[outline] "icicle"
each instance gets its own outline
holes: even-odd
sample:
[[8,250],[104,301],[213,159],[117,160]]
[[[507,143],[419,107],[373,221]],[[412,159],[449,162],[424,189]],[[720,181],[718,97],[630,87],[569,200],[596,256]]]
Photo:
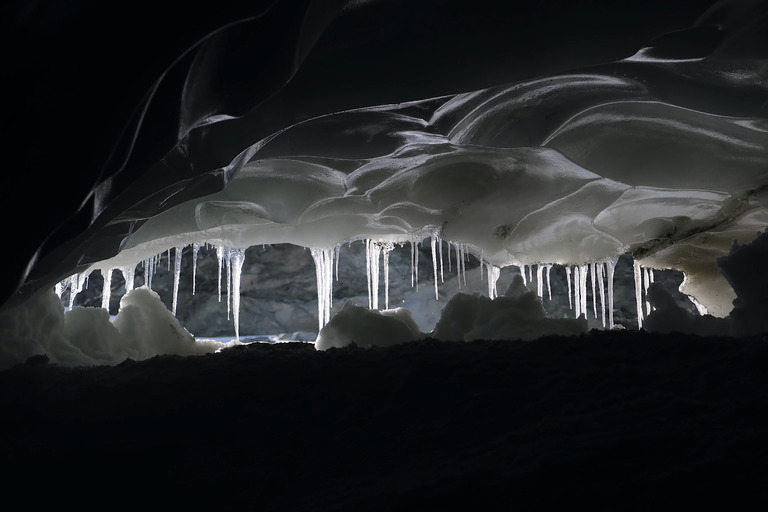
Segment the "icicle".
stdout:
[[382,249],[383,251],[384,279],[385,295],[385,309],[389,309],[389,297],[388,293],[389,271],[389,257],[390,253],[394,248],[394,244],[390,243],[385,243]]
[[642,270],[638,262],[634,260],[633,265],[634,275],[635,291],[636,305],[637,315],[638,329],[642,329],[643,318],[642,301],[642,279],[641,274]]
[[379,244],[367,238],[366,242],[367,264],[368,277],[369,287],[369,309],[379,310],[378,297],[379,275],[379,258],[381,247]]
[[480,281],[484,280],[483,279],[484,258],[484,252],[485,251],[481,250],[480,263]]
[[[245,251],[242,249],[232,249],[229,251],[232,280],[233,295],[232,299],[233,303],[233,318],[236,338],[239,342],[239,319],[240,297],[240,291],[241,275],[245,257]],[[177,264],[180,264],[181,258],[177,255]],[[177,247],[177,254],[181,253]]]
[[548,297],[551,302],[552,299],[551,278],[551,273],[552,265],[547,265],[547,281]]
[[592,301],[594,317],[597,319],[598,318],[597,307],[596,281],[597,275],[596,269],[596,265],[594,262],[590,264],[589,272],[590,270],[591,283]]
[[588,269],[588,265],[586,264],[580,266],[580,292],[581,304],[580,309],[585,318],[588,319],[587,296],[587,287]]
[[172,299],[172,313],[174,316],[176,315],[178,298],[178,293],[180,278],[181,267],[183,247],[175,247],[174,256],[175,254],[174,269],[173,294]]
[[132,264],[127,266],[120,269],[125,281],[125,293],[128,293],[134,289],[135,268]]
[[441,283],[444,283],[444,277],[443,256],[443,245],[442,240],[438,237],[439,252],[440,264],[440,269]]
[[226,265],[227,275],[226,277],[227,281],[227,319],[231,318],[230,317],[231,305],[231,259],[230,254],[231,250],[229,248],[225,248],[224,260]]
[[494,299],[498,297],[497,284],[500,274],[500,268],[488,262],[486,263],[487,267],[488,283],[488,294],[489,298]]
[[218,277],[217,286],[218,298],[218,302],[221,302],[221,290],[222,272],[223,258],[224,254],[224,250],[223,246],[216,246],[216,253],[218,264]]
[[368,306],[369,310],[373,308],[372,301],[372,293],[371,270],[371,264],[370,249],[371,239],[365,239],[364,242],[365,246],[366,262],[366,277],[367,281],[368,301]]
[[417,293],[419,290],[419,253],[420,241],[419,241],[416,246],[415,255],[415,270],[416,288]]
[[532,265],[528,265],[527,267],[528,273],[528,281],[532,283],[533,283]]
[[599,285],[600,298],[601,306],[601,313],[600,317],[604,328],[606,327],[606,309],[605,296],[604,273],[604,264],[599,262],[596,266],[597,272],[597,277]]
[[647,294],[650,283],[650,272],[648,268],[643,268],[644,274],[644,289],[646,300],[645,304],[646,308],[646,315],[650,314],[651,310],[651,305],[647,298]]
[[[316,276],[318,293],[318,325],[320,331],[327,324],[330,319],[330,312],[332,304],[333,269],[334,249],[311,249],[311,254],[315,263]],[[368,240],[365,241],[367,246]]]
[[581,314],[581,296],[580,298],[581,289],[580,266],[573,266],[573,278],[574,296],[575,314],[576,318],[579,318]]
[[78,294],[81,289],[80,280],[83,279],[81,275],[76,273],[69,278],[70,293],[69,302],[69,306],[70,310],[73,307],[76,295]]
[[171,248],[169,248],[167,252],[167,270],[170,271],[171,265]]
[[614,276],[617,259],[614,259],[606,261],[608,296],[608,327],[612,329],[614,325]]
[[567,281],[568,294],[569,306],[570,309],[573,309],[572,296],[572,285],[571,274],[572,268],[569,266],[565,266]]
[[527,275],[526,269],[526,265],[522,265],[524,266],[520,267],[520,273],[522,277],[524,285],[527,286],[527,280],[526,273]]
[[113,269],[109,269],[102,272],[104,277],[103,281],[102,298],[102,303],[101,308],[109,310],[110,299],[111,295],[111,281],[112,273]]
[[460,244],[456,243],[455,245],[455,249],[457,264],[457,276],[458,288],[461,289],[461,265],[460,248]]
[[193,268],[193,274],[192,293],[193,297],[195,295],[196,285],[196,270],[198,255],[201,246],[201,242],[195,242],[192,244]]
[[463,285],[466,287],[467,284],[466,279],[466,262],[468,258],[468,252],[466,246],[466,244],[463,244],[462,251],[463,257],[461,263],[461,272],[463,281]]
[[412,238],[410,242],[411,254],[411,271],[412,289],[415,285],[415,270],[414,266],[415,256],[415,248],[413,239]]
[[435,299],[439,301],[438,288],[438,275],[437,271],[438,267],[436,252],[437,237],[434,233],[431,237],[431,249],[432,253],[433,273],[434,279]]
[[340,248],[340,244],[337,244],[334,249],[335,271],[335,278],[337,282],[339,279],[339,262]]
[[543,298],[543,270],[544,268],[540,263],[537,267],[537,291],[539,298]]
[[144,277],[146,286],[151,289],[154,266],[153,256],[150,256],[148,259],[144,260]]
[[449,273],[452,272],[451,257],[451,242],[447,242],[448,248],[448,269]]

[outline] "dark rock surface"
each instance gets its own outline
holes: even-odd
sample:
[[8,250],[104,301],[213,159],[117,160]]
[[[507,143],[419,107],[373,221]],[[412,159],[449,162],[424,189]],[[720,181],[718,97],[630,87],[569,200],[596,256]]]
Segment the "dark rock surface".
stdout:
[[577,338],[548,338],[534,342],[410,343],[385,349],[345,348],[316,353],[310,344],[253,344],[198,358],[158,357],[142,362],[127,361],[116,367],[69,368],[19,365],[0,374],[0,455],[7,470],[3,485],[9,494],[33,496],[36,506],[75,504],[80,510],[141,506],[227,510],[542,510],[587,504],[591,510],[631,510],[717,508],[744,510],[763,507],[768,469],[768,343],[763,336],[740,339],[596,331]]

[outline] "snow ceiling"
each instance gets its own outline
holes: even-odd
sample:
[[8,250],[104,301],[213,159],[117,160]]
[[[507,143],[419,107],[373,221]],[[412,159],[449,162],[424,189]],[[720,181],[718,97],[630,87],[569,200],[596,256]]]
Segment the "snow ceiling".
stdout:
[[167,249],[204,241],[233,248],[287,242],[326,251],[347,240],[406,242],[432,236],[460,244],[494,266],[545,264],[579,265],[610,260],[628,252],[644,267],[681,269],[687,276],[684,290],[715,315],[727,315],[735,295],[717,270],[716,259],[727,253],[734,239],[747,243],[768,225],[768,9],[765,2],[562,2],[471,2],[356,0],[331,2],[256,2],[251,11],[207,31],[169,62],[137,107],[86,197],[37,252],[8,301],[14,303],[77,272],[131,266]]

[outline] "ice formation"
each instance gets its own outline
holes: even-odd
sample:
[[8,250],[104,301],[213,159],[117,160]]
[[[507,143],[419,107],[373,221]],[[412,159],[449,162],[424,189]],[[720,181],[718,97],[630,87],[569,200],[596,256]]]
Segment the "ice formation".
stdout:
[[[694,6],[679,16],[666,5],[652,3],[637,19],[615,10],[624,29],[618,40],[590,15],[566,26],[498,15],[478,26],[500,22],[515,60],[512,64],[502,45],[483,46],[482,38],[434,37],[427,28],[432,17],[415,9],[401,27],[409,36],[396,42],[377,32],[369,36],[383,44],[355,45],[364,58],[349,58],[342,34],[357,42],[353,28],[384,20],[403,20],[402,13],[385,2],[340,2],[338,7],[299,12],[300,28],[281,26],[264,42],[261,30],[238,32],[272,17],[272,11],[214,30],[162,73],[125,131],[85,202],[94,210],[81,235],[53,238],[30,263],[7,307],[25,303],[41,290],[70,288],[70,307],[89,274],[99,270],[104,277],[102,307],[110,308],[112,270],[119,269],[127,281],[141,261],[148,287],[161,258],[176,273],[172,310],[176,311],[182,248],[193,245],[193,287],[198,249],[205,242],[217,248],[219,301],[226,285],[228,310],[238,334],[240,268],[244,248],[265,243],[291,243],[311,249],[317,268],[319,330],[331,321],[333,269],[343,242],[365,240],[370,310],[380,308],[379,288],[384,271],[384,309],[389,309],[388,255],[391,246],[410,245],[413,286],[419,288],[419,245],[429,239],[435,299],[441,300],[438,276],[444,282],[443,247],[446,243],[448,269],[466,289],[468,256],[480,259],[490,299],[498,296],[494,281],[503,269],[514,268],[540,299],[552,268],[565,267],[573,317],[614,326],[614,267],[620,254],[633,255],[637,327],[653,314],[652,269],[676,269],[687,274],[682,288],[703,310],[721,318],[729,314],[736,294],[716,266],[734,242],[749,243],[768,223],[768,125],[764,51],[765,13],[759,2],[745,6],[726,0],[707,10]],[[255,59],[275,38],[296,51],[286,68],[267,59]],[[463,27],[464,6],[455,11],[441,3],[441,9],[454,14],[451,27]],[[368,70],[364,48],[376,48],[386,67],[372,59]],[[434,40],[461,45],[461,53],[431,46]],[[482,62],[473,72],[455,73],[453,66],[470,66]],[[701,27],[718,27],[700,41]],[[603,2],[605,12],[615,8],[615,3]],[[457,60],[443,69],[448,54]],[[573,37],[558,38],[564,29]]]

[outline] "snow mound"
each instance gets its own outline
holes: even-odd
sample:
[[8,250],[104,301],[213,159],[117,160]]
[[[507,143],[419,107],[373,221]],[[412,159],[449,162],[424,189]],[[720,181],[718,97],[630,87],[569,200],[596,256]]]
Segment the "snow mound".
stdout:
[[50,290],[41,292],[23,304],[0,313],[0,370],[23,362],[33,355],[46,354],[52,363],[68,366],[84,366],[120,363],[126,359],[141,360],[164,354],[197,355],[214,352],[228,345],[206,340],[196,341],[192,335],[183,328],[162,302],[156,292],[144,287],[131,290],[122,298],[120,311],[112,323],[106,309],[76,307],[66,313],[58,297]]
[[402,308],[380,311],[367,309],[347,301],[342,308],[319,332],[314,346],[319,350],[326,350],[333,347],[340,348],[354,343],[360,347],[381,346],[387,346],[419,339],[425,336],[419,330],[411,315],[409,310]]
[[515,275],[507,295],[493,299],[477,294],[456,294],[447,304],[439,321],[430,337],[445,341],[469,341],[481,339],[491,340],[510,339],[532,340],[547,335],[557,335],[570,336],[588,332],[588,323],[583,315],[577,319],[548,319],[541,300],[535,293],[525,290],[521,276]]

